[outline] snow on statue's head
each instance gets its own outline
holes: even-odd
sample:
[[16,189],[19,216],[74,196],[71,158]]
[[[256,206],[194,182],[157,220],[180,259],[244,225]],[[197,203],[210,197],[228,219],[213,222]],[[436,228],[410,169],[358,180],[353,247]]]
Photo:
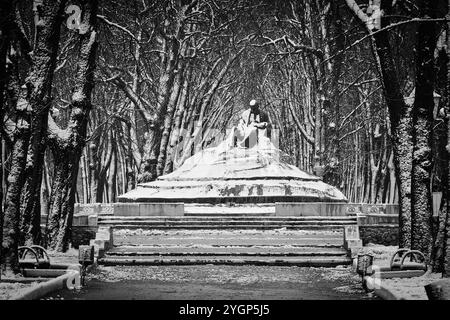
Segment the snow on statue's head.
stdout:
[[252,111],[253,112],[258,112],[259,110],[259,104],[257,100],[253,99],[252,99],[249,104]]

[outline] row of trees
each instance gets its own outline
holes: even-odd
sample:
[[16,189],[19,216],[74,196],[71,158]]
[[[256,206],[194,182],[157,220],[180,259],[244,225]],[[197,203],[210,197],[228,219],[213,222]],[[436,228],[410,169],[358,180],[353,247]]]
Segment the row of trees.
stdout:
[[[114,202],[117,196],[135,187],[138,182],[150,181],[179,167],[185,159],[201,149],[219,142],[251,98],[259,99],[279,134],[279,145],[287,160],[300,168],[323,176],[325,181],[342,189],[351,202],[399,203],[401,210],[401,245],[421,250],[431,257],[437,271],[442,267],[446,240],[444,236],[448,212],[446,208],[448,179],[448,80],[448,34],[445,19],[448,3],[444,0],[393,1],[389,0],[346,1],[174,0],[94,1],[2,0],[0,61],[7,61],[6,65],[0,64],[0,89],[2,148],[3,257],[10,271],[17,269],[16,247],[23,243],[44,243],[53,249],[64,250],[68,247],[74,203]],[[432,219],[432,191],[445,192],[438,221]],[[45,234],[41,235],[40,220],[48,214]],[[436,96],[442,96],[438,105],[434,102]]]
[[[53,84],[59,61],[58,57],[60,40],[66,30],[62,29],[66,1],[34,1],[32,8],[25,6],[29,4],[19,1],[2,1],[2,8],[2,61],[6,61],[6,67],[2,71],[2,115],[4,122],[2,129],[3,146],[9,151],[9,161],[8,165],[7,188],[3,209],[2,259],[7,273],[14,273],[18,271],[17,247],[22,243],[41,243],[40,216],[40,198],[44,160],[44,153],[47,148],[52,155],[52,184],[48,207],[48,227],[46,233],[48,246],[53,249],[66,250],[73,211],[74,196],[79,158],[85,144],[87,123],[92,106],[91,95],[94,84],[93,72],[95,67],[97,41],[96,20],[98,4],[96,0],[81,1],[75,11],[83,10],[83,15],[75,21],[78,33],[75,37],[77,53],[73,55],[73,66],[75,67],[74,84],[69,103],[68,116],[64,124],[55,122],[50,112],[55,88]],[[26,24],[21,16],[34,18],[34,25]],[[35,28],[31,33],[30,27]]]

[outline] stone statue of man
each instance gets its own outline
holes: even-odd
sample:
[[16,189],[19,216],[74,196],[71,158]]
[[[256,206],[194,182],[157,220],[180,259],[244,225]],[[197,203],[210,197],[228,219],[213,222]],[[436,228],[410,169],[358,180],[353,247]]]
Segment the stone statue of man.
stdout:
[[250,148],[258,144],[261,136],[270,135],[270,123],[268,115],[264,111],[260,110],[258,101],[253,99],[249,104],[250,108],[246,109],[241,115],[239,122],[235,131],[235,136],[234,145],[247,148]]

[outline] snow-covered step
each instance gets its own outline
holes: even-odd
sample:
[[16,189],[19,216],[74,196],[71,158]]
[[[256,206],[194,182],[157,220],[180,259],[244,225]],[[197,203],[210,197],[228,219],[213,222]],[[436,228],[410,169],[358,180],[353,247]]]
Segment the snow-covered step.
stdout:
[[206,256],[211,255],[222,256],[226,255],[235,256],[306,256],[344,256],[348,253],[342,248],[338,247],[323,247],[321,248],[301,246],[296,247],[290,246],[275,247],[273,246],[223,246],[219,247],[215,246],[169,246],[165,247],[147,246],[120,246],[108,251],[108,256],[164,256],[183,255],[181,256],[197,255]]
[[160,257],[106,257],[99,259],[99,263],[106,266],[117,265],[196,265],[209,264],[232,265],[258,265],[281,266],[323,267],[334,267],[340,265],[347,265],[351,264],[351,258],[341,256],[325,257],[281,257],[259,256],[238,257],[234,256],[180,256]]
[[337,216],[333,217],[321,216],[304,216],[294,217],[260,216],[98,216],[99,221],[172,221],[244,221],[244,220],[251,221],[350,221],[357,222],[356,217],[344,216],[345,217]]
[[195,230],[189,229],[179,230],[172,227],[168,230],[148,229],[114,229],[113,235],[115,247],[106,252],[105,256],[98,260],[100,264],[109,265],[193,265],[197,264],[264,265],[295,266],[321,266],[330,267],[349,264],[351,260],[347,257],[347,252],[343,247],[342,227],[337,231],[324,230],[316,231],[279,229],[259,230],[236,229],[230,230],[222,229],[218,230],[204,229]]
[[108,225],[118,229],[133,229],[137,228],[150,229],[246,229],[281,229],[279,228],[310,230],[331,230],[341,228],[347,225],[354,225],[358,223],[356,217],[350,217],[346,216],[338,217],[319,217],[315,216],[307,217],[287,217],[245,216],[237,217],[211,216],[196,217],[177,216],[173,217],[161,216],[146,217],[138,216],[127,217],[121,216],[100,216],[98,221],[99,225]]
[[329,230],[293,230],[281,229],[259,230],[254,229],[248,230],[219,230],[209,229],[187,230],[170,229],[166,230],[124,229],[118,229],[113,231],[114,245],[143,245],[159,247],[172,246],[213,246],[217,247],[224,246],[265,246],[280,247],[288,245],[294,247],[306,246],[325,247],[342,247],[343,243],[343,234],[341,229],[331,231]]
[[305,225],[288,225],[284,224],[268,225],[224,225],[223,224],[217,225],[205,225],[201,224],[193,225],[161,225],[147,226],[128,224],[124,224],[115,226],[124,229],[139,229],[147,227],[151,227],[157,229],[168,229],[166,230],[175,229],[188,230],[192,229],[197,230],[201,230],[206,228],[219,230],[222,229],[229,229],[233,230],[237,229],[250,230],[266,230],[282,228],[290,229],[294,230],[298,229],[303,230],[337,230],[343,227],[342,225],[313,225],[309,224]]

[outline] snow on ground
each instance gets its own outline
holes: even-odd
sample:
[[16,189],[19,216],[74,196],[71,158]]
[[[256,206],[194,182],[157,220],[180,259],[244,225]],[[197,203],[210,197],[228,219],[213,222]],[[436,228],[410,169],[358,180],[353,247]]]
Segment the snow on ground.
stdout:
[[[351,267],[343,266],[335,268],[317,268],[270,266],[249,266],[200,265],[196,266],[121,266],[106,267],[101,266],[88,276],[88,286],[86,290],[89,291],[89,283],[93,286],[92,290],[98,290],[99,283],[103,283],[102,287],[112,289],[120,285],[126,293],[134,284],[140,283],[151,292],[146,295],[137,292],[133,292],[137,299],[156,296],[160,299],[174,298],[195,299],[208,297],[212,299],[246,298],[257,299],[265,298],[280,299],[371,299],[371,295],[365,293],[361,285],[361,281],[357,275],[351,272]],[[182,288],[190,288],[186,296],[174,293],[185,290]],[[127,299],[130,297],[120,296]]]
[[26,283],[15,282],[15,283],[4,282],[0,282],[0,300],[7,300],[12,298],[13,297],[23,293],[30,288],[35,286],[39,283],[38,282]]
[[[6,300],[18,295],[24,292],[30,288],[35,286],[39,283],[38,281],[29,283],[15,282],[2,282],[0,279],[0,300]],[[65,263],[69,264],[74,263],[78,263],[78,250],[71,248],[66,252],[64,253],[48,251],[48,255],[49,253],[51,263]],[[17,276],[18,280],[23,279],[21,275]]]
[[362,248],[361,253],[366,254],[370,254],[374,256],[374,265],[377,265],[381,267],[388,266],[390,265],[390,260],[394,253],[398,250],[398,246],[387,246],[369,243]]
[[[407,278],[382,279],[382,286],[387,287],[395,295],[404,299],[411,300],[428,300],[424,286],[433,282],[441,278],[441,274],[432,273],[419,277]],[[388,246],[369,244],[363,248],[362,252],[374,255],[374,264],[381,266],[390,266],[390,261],[392,256],[398,248],[397,246]]]
[[441,274],[431,273],[433,274],[425,275],[420,277],[401,279],[386,279],[382,280],[382,285],[389,287],[390,291],[398,297],[408,300],[428,300],[428,298],[424,287],[429,284],[441,278]]
[[114,266],[110,267],[104,266],[99,267],[90,274],[87,278],[111,282],[127,280],[156,280],[164,282],[187,282],[224,284],[232,282],[242,284],[269,282],[304,282],[304,279],[298,276],[300,271],[305,270],[309,270],[313,273],[321,277],[322,280],[337,281],[356,282],[360,281],[359,277],[349,272],[351,268],[343,266],[336,268],[314,268],[294,267],[252,266],[200,265],[196,266]]

